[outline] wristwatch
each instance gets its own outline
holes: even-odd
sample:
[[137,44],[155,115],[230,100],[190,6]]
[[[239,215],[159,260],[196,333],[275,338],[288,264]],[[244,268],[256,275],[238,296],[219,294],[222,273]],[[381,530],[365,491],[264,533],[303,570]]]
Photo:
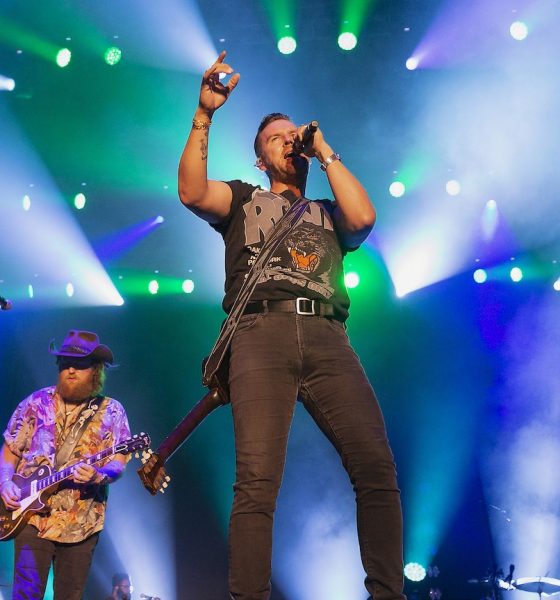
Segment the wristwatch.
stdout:
[[327,157],[324,162],[321,163],[321,169],[326,172],[327,167],[332,163],[336,161],[341,160],[340,155],[336,153],[334,153]]

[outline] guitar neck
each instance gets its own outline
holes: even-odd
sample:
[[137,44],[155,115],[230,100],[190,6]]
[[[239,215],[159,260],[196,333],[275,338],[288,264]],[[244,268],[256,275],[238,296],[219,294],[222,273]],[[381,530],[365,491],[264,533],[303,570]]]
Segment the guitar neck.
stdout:
[[[65,480],[71,478],[75,464],[66,467],[38,481],[37,482],[37,491],[44,490]],[[112,447],[105,449],[94,455],[82,459],[78,462],[90,465],[98,463],[104,459],[117,453],[116,445],[112,446]]]
[[165,463],[186,440],[194,430],[205,418],[211,412],[224,403],[217,389],[212,389],[192,408],[182,420],[162,442],[157,449],[156,452],[161,459]]

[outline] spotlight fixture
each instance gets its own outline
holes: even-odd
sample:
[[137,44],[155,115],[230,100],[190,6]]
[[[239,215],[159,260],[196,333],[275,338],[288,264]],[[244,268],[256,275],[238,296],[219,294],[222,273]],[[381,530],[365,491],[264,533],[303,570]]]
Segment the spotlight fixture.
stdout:
[[349,51],[355,48],[357,44],[357,38],[355,34],[351,32],[344,32],[339,35],[338,40],[338,44],[340,48],[346,51]]
[[480,268],[475,270],[473,274],[473,278],[476,283],[481,284],[486,282],[488,277],[487,272],[483,269]]
[[159,288],[159,284],[157,280],[151,280],[148,285],[148,290],[150,294],[154,295],[158,293]]
[[108,65],[113,66],[117,64],[121,60],[122,56],[122,50],[115,46],[107,48],[104,54],[104,60]]
[[516,21],[510,25],[510,36],[517,41],[523,41],[528,35],[528,30],[527,26],[524,22],[520,21]]
[[405,186],[402,182],[398,181],[393,181],[389,187],[389,192],[393,197],[398,198],[404,195],[404,194],[406,190]]
[[62,68],[66,67],[70,63],[72,54],[68,48],[63,48],[58,51],[56,58],[56,62],[58,66]]
[[15,88],[15,83],[14,79],[0,75],[0,91],[13,91]]
[[523,278],[523,273],[520,267],[513,267],[510,271],[510,276],[512,281],[516,283],[520,282]]
[[347,288],[351,289],[355,288],[359,285],[360,281],[360,278],[357,272],[349,272],[345,274],[344,279],[345,284]]
[[295,39],[291,36],[284,36],[278,40],[277,46],[280,53],[285,54],[290,54],[295,51],[297,47],[297,43]]
[[459,182],[456,180],[449,180],[446,184],[446,190],[447,194],[451,196],[455,196],[459,194],[461,190],[461,186]]
[[407,579],[417,582],[423,580],[426,576],[426,569],[421,564],[414,562],[410,562],[405,565],[404,569],[404,573]]
[[195,286],[194,282],[190,279],[185,279],[182,284],[182,289],[184,293],[189,294],[193,292],[195,287]]
[[405,65],[407,69],[412,71],[417,69],[418,65],[419,65],[419,61],[418,57],[416,57],[412,56],[407,59]]
[[80,210],[84,208],[86,203],[86,197],[83,193],[79,193],[75,195],[74,200],[74,205],[76,209]]

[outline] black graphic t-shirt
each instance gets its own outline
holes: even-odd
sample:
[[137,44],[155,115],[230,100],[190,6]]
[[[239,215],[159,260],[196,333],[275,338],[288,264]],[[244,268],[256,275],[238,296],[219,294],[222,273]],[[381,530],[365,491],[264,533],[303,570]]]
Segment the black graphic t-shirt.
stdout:
[[[310,201],[306,211],[295,229],[288,234],[271,259],[253,293],[251,300],[281,300],[303,297],[333,304],[342,321],[348,317],[349,299],[345,285],[342,259],[345,253],[337,236],[333,219],[334,204],[328,200]],[[225,245],[225,261],[226,275],[223,307],[226,312],[230,310],[246,275],[254,261],[271,229],[297,198],[291,191],[279,195],[235,179],[227,182],[234,193],[230,213],[224,221],[213,226],[223,237]]]

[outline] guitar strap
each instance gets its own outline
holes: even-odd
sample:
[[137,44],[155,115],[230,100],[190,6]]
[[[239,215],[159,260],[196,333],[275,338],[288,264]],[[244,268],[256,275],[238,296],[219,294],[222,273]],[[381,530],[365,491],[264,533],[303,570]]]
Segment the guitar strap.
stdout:
[[299,197],[290,207],[273,228],[264,242],[256,259],[248,273],[228,315],[226,320],[222,326],[219,336],[210,354],[203,364],[203,385],[210,388],[217,386],[216,375],[225,357],[241,316],[272,255],[290,231],[294,229],[302,217],[307,207],[308,201],[303,197]]
[[70,430],[62,445],[58,450],[55,457],[55,468],[58,470],[67,463],[87,427],[98,410],[104,398],[102,395],[96,395],[90,399],[87,405],[81,411],[78,418]]

